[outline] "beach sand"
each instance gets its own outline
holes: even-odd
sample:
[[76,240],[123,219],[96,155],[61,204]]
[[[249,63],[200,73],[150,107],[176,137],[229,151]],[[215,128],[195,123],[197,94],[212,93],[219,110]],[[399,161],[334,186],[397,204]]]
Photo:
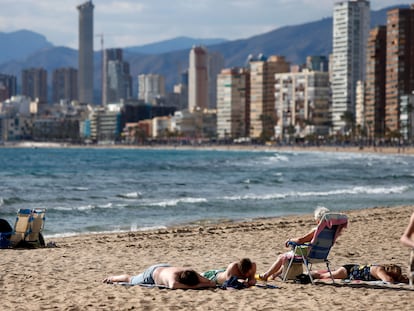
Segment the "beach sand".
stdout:
[[[247,256],[257,263],[258,272],[266,271],[278,254],[287,250],[282,244],[286,239],[305,233],[314,226],[313,218],[311,214],[302,216],[292,216],[237,223],[232,222],[206,226],[189,226],[150,231],[78,236],[54,239],[46,238],[46,242],[56,241],[57,248],[28,249],[0,249],[0,284],[1,310],[303,310],[413,310],[414,292],[408,285],[383,287],[336,284],[298,284],[277,280],[268,282],[280,288],[268,289],[254,287],[241,290],[208,289],[204,290],[175,290],[104,284],[101,280],[110,275],[126,273],[137,274],[152,264],[166,262],[173,265],[193,267],[200,272],[210,269],[225,267],[228,263]],[[410,251],[399,243],[399,238],[407,225],[414,206],[387,208],[374,208],[352,211],[344,211],[349,217],[349,227],[339,238],[331,251],[331,267],[336,268],[348,263],[393,263],[401,265],[405,273]]]

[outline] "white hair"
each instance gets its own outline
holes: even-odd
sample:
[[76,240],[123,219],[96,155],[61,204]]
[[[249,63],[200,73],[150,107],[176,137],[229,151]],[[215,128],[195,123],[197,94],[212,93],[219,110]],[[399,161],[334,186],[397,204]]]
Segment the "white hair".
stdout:
[[321,206],[320,206],[316,208],[314,212],[314,217],[316,221],[317,221],[321,220],[324,215],[330,211],[328,208]]

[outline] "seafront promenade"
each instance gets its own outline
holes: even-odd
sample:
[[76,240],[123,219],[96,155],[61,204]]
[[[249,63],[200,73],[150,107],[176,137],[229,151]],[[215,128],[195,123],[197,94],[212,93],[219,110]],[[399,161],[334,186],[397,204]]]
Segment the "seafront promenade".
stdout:
[[0,146],[0,147],[17,148],[99,148],[106,149],[110,148],[127,149],[180,149],[187,150],[191,149],[216,150],[221,150],[268,151],[284,151],[289,152],[293,151],[302,152],[310,151],[313,152],[336,152],[371,153],[414,155],[414,146],[403,146],[399,147],[391,146],[362,146],[341,146],[325,145],[315,146],[293,145],[259,145],[249,144],[244,145],[232,144],[228,145],[218,144],[195,144],[189,145],[167,144],[130,145],[124,144],[76,144],[64,143],[42,142],[35,142],[28,141],[24,142],[7,142]]

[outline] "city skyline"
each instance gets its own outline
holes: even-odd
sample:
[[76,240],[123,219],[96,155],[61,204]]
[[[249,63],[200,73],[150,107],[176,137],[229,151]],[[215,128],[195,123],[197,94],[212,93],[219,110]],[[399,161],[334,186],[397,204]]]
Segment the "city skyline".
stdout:
[[[231,40],[246,38],[273,30],[284,26],[300,24],[332,16],[332,12],[335,0],[323,0],[318,2],[307,0],[296,1],[276,0],[247,0],[223,3],[216,0],[208,0],[197,3],[189,1],[182,1],[169,8],[165,7],[165,3],[158,0],[149,2],[145,1],[138,3],[132,0],[115,1],[111,0],[95,0],[94,25],[94,31],[95,37],[94,50],[99,50],[99,34],[103,34],[106,48],[135,46],[147,44],[183,36],[198,38],[221,38]],[[0,14],[0,31],[7,33],[23,29],[27,29],[42,34],[55,46],[62,46],[77,48],[78,43],[76,6],[82,4],[84,0],[72,0],[66,1],[64,6],[59,2],[47,0],[37,1],[16,1],[4,0]],[[371,0],[371,10],[377,10],[391,6],[412,3],[398,0]],[[269,6],[276,9],[268,10]]]

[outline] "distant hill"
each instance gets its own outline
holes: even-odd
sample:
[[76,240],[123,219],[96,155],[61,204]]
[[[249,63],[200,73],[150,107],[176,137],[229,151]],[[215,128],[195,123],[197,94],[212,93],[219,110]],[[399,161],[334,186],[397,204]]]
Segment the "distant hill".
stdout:
[[[260,53],[267,55],[283,55],[291,62],[295,64],[303,64],[307,55],[329,55],[332,51],[332,24],[333,20],[331,17],[299,25],[282,27],[272,31],[245,39],[221,42],[207,47],[208,51],[217,51],[223,54],[226,67],[244,66],[247,58],[250,54],[256,55]],[[191,38],[178,38],[140,47],[130,47],[124,49],[124,59],[130,63],[131,73],[134,79],[134,89],[137,85],[136,78],[139,74],[155,73],[164,75],[168,91],[172,91],[172,86],[178,82],[182,72],[188,68],[189,51],[192,47],[188,45],[184,50],[174,50],[181,44],[195,43]],[[16,75],[20,79],[22,69],[35,66],[45,68],[50,71],[58,67],[77,66],[77,51],[72,49],[60,47],[50,47],[45,47],[25,58],[0,64],[0,72]],[[371,12],[371,27],[386,23],[386,13],[391,7]],[[95,52],[95,89],[101,85],[101,52]],[[163,50],[168,52],[158,54]],[[407,7],[407,5],[401,5],[400,7]],[[220,41],[224,39],[211,39]],[[153,54],[147,54],[150,50]]]
[[25,58],[31,54],[38,51],[49,48],[53,47],[53,44],[47,41],[46,37],[37,33],[27,30],[21,30],[13,32],[7,33],[0,32],[0,45],[1,49],[0,54],[0,64],[8,61],[15,60],[20,60]]
[[208,46],[221,43],[229,41],[225,39],[198,39],[186,37],[178,37],[171,39],[162,41],[150,44],[140,46],[132,47],[125,48],[124,51],[132,53],[153,54],[159,54],[186,49],[190,49],[194,45],[201,45]]

